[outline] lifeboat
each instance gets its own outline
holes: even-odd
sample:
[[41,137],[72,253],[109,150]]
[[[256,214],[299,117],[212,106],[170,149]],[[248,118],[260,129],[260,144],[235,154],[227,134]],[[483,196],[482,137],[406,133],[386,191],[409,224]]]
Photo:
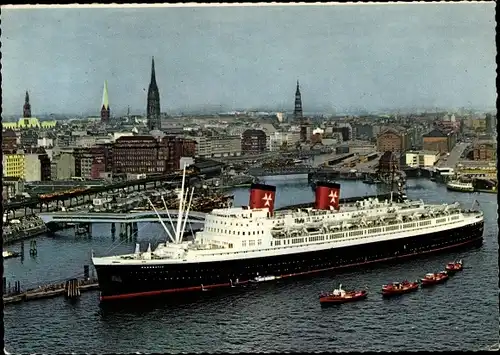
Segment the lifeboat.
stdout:
[[445,271],[440,271],[442,272],[434,273],[430,273],[426,274],[424,278],[421,279],[422,286],[428,286],[438,284],[443,282],[447,280],[449,277],[448,273]]
[[363,290],[355,291],[346,291],[342,289],[342,285],[340,285],[338,289],[336,289],[332,292],[322,292],[319,296],[319,300],[321,305],[332,304],[338,304],[356,301],[364,299],[367,297],[367,291]]
[[445,269],[448,274],[453,274],[463,269],[463,264],[462,260],[460,260],[458,261],[450,262],[446,265]]
[[419,286],[418,282],[410,282],[406,280],[402,282],[396,282],[385,285],[382,286],[382,295],[385,296],[390,296],[408,293],[417,290]]

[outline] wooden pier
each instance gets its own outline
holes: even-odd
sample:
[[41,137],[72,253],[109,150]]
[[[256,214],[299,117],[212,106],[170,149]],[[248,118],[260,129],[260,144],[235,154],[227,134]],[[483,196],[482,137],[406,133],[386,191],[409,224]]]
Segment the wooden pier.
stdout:
[[81,293],[95,290],[99,290],[97,279],[89,279],[72,279],[60,284],[45,285],[40,287],[22,292],[17,286],[12,293],[4,292],[3,300],[4,304],[18,303],[40,299],[44,299],[61,296],[64,296],[71,299],[78,298]]

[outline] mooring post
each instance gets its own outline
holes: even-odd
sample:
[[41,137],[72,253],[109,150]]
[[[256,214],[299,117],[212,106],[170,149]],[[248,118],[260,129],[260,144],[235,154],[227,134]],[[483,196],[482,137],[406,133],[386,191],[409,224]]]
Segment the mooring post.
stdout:
[[89,265],[84,265],[84,279],[87,280],[89,279]]
[[115,237],[116,229],[116,223],[112,223],[111,226],[111,234],[113,238]]
[[6,277],[3,277],[3,293],[4,295],[7,294],[7,282]]

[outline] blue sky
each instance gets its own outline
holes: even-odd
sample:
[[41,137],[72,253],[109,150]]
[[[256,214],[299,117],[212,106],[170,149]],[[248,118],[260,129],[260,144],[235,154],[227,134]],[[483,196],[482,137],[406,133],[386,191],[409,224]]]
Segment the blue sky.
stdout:
[[495,33],[494,2],[456,4],[329,5],[307,6],[121,8],[2,8],[2,102],[4,114],[21,114],[25,91],[29,89],[33,114],[52,113],[99,114],[103,84],[107,80],[112,114],[124,114],[129,105],[132,113],[143,114],[146,109],[146,97],[150,76],[151,56],[155,57],[162,112],[173,113],[207,110],[259,109],[292,111],[296,79],[300,80],[305,112],[361,110],[460,108],[486,109],[495,107],[496,93]]

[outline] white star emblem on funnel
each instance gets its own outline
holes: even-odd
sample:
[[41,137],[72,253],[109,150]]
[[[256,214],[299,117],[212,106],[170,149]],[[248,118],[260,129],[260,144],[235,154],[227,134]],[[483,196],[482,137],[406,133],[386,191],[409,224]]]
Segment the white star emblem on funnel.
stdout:
[[334,203],[336,202],[336,198],[338,197],[337,191],[333,190],[331,190],[330,194],[327,196],[331,198],[330,203]]
[[272,194],[265,194],[263,198],[261,199],[265,201],[266,201],[264,205],[265,206],[270,206],[270,204],[272,200]]

